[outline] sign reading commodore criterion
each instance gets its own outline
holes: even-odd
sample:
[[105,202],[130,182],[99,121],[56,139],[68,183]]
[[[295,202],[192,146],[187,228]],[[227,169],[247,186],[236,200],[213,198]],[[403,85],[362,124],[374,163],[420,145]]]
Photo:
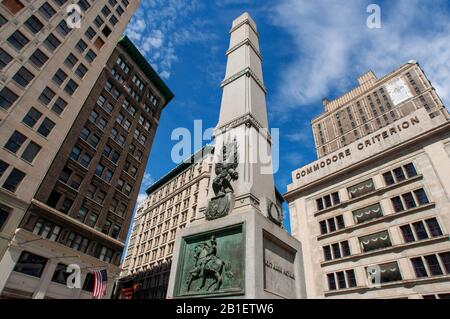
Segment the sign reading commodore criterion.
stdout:
[[351,165],[408,140],[436,126],[436,121],[442,121],[442,117],[431,119],[425,109],[422,108],[415,111],[408,116],[397,121],[386,127],[375,132],[360,140],[353,142],[343,149],[333,153],[293,172],[293,182],[298,186],[312,182],[327,175],[343,169]]
[[263,240],[264,254],[264,289],[269,292],[284,298],[296,298],[295,266],[295,252],[289,247],[282,243],[266,233]]

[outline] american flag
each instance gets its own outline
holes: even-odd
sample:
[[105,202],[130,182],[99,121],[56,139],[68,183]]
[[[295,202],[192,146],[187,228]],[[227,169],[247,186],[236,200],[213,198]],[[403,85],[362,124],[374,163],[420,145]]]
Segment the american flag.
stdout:
[[101,299],[106,296],[107,284],[108,281],[107,276],[107,270],[102,270],[100,271],[95,271],[94,274],[94,284],[93,299]]

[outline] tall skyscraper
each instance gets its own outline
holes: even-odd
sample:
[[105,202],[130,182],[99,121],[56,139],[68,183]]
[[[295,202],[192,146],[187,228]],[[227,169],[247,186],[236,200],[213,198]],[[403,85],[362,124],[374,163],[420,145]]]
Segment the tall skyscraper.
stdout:
[[[128,244],[126,256],[122,266],[121,282],[133,281],[138,286],[134,294],[134,299],[164,299],[166,295],[175,240],[177,232],[197,220],[203,219],[211,172],[213,146],[205,146],[204,148],[169,172],[147,189],[148,196],[141,205],[134,220],[132,233]],[[120,284],[117,291],[119,295],[122,287]]]
[[[19,42],[24,44],[21,70],[13,74],[3,90],[1,104],[6,117],[0,124],[3,141],[6,150],[0,152],[2,166],[1,213],[5,215],[2,236],[9,245],[0,263],[0,293],[3,298],[91,298],[94,270],[107,269],[109,279],[106,298],[110,295],[114,282],[120,271],[119,265],[134,207],[162,110],[173,97],[172,93],[126,36],[118,41],[139,2],[119,1],[98,2],[78,1],[83,11],[80,30],[67,28],[64,12],[69,2],[61,1],[23,8],[15,14],[26,20],[13,34],[30,38]],[[69,264],[79,269],[82,289],[68,289],[67,282]],[[8,39],[1,49],[6,53],[18,47],[16,41]],[[19,1],[3,1],[12,12],[20,8]],[[12,59],[4,66],[7,75],[19,62]],[[23,76],[24,68],[33,74],[29,77]],[[8,15],[8,26],[14,22]],[[24,59],[28,50],[32,57]],[[17,90],[20,84],[24,90]]]
[[289,202],[292,233],[303,245],[307,294],[308,298],[448,298],[450,294],[450,218],[448,212],[450,208],[450,119],[448,112],[417,62],[412,61],[379,79],[371,72],[359,77],[359,86],[334,101],[324,100],[325,112],[312,121],[319,159],[293,172],[285,199]]
[[67,23],[68,16],[65,12],[71,1],[50,1],[38,0],[31,3],[23,0],[0,0],[0,144],[2,148],[0,154],[0,259],[30,203],[88,96],[104,66],[110,57],[127,25],[138,6],[140,1],[114,0],[104,2],[88,0],[77,1],[81,11],[80,28],[71,29]]

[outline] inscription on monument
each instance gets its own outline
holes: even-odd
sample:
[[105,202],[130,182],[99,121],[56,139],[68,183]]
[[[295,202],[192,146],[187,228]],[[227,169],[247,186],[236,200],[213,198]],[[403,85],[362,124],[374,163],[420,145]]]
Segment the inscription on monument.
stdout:
[[278,241],[277,239],[265,233],[263,242],[264,248],[264,289],[268,292],[284,298],[296,298],[295,263],[295,250]]

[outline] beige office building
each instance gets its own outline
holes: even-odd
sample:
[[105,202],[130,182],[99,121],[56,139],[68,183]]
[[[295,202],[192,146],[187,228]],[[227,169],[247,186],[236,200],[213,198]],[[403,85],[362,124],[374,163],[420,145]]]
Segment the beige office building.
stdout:
[[81,10],[80,28],[70,28],[67,23],[68,19],[67,8],[72,2],[65,0],[39,0],[35,1],[13,0],[2,0],[0,6],[0,143],[2,148],[0,152],[0,259],[4,253],[37,190],[84,103],[132,16],[137,9],[140,1],[118,0],[104,1],[82,0],[77,2]]
[[[213,146],[206,146],[186,161],[179,165],[147,189],[148,196],[137,211],[125,258],[122,267],[122,282],[132,278],[138,284],[138,288],[134,295],[134,299],[163,299],[166,295],[176,234],[180,230],[192,223],[204,220],[204,210],[205,210],[212,164]],[[117,292],[120,294],[120,284]]]
[[324,100],[325,111],[312,121],[317,152],[319,159],[293,172],[292,181],[284,197],[289,203],[292,233],[303,245],[307,292],[308,298],[450,298],[450,124],[448,112],[419,65],[412,61],[378,80],[371,71],[359,77],[359,86],[334,101]]

